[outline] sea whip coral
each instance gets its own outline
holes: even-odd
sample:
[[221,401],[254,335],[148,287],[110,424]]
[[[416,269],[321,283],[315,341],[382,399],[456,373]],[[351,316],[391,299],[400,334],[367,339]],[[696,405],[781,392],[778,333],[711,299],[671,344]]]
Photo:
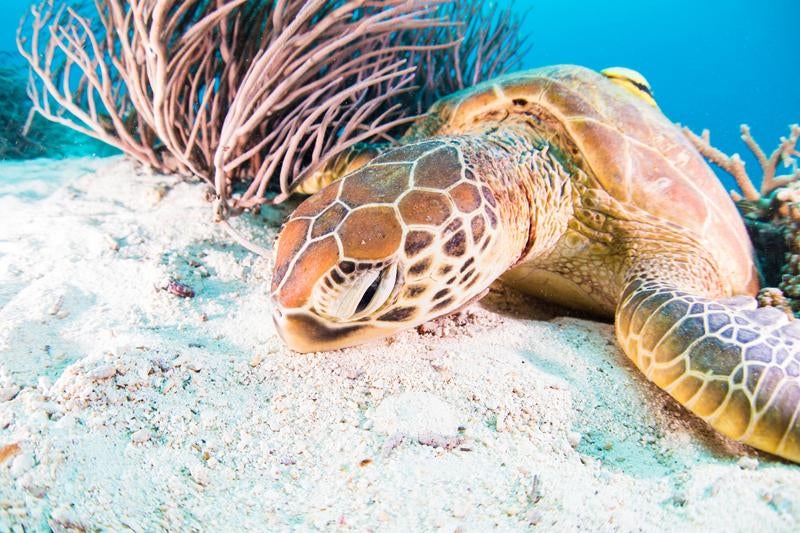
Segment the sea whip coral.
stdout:
[[36,116],[26,95],[26,87],[28,76],[25,62],[15,54],[8,52],[0,52],[0,160],[17,160],[43,157],[54,158],[93,154],[91,153],[109,154],[115,152],[112,148],[86,136],[76,136],[69,130],[59,125]]
[[119,148],[142,163],[163,172],[190,172],[213,184],[217,191],[216,219],[265,203],[268,183],[277,178],[284,199],[295,178],[361,141],[388,140],[440,95],[498,74],[513,66],[521,43],[510,10],[489,16],[473,3],[450,0],[287,0],[267,1],[219,0],[95,0],[93,10],[51,0],[43,0],[23,20],[17,36],[19,50],[30,66],[29,94],[40,115]]

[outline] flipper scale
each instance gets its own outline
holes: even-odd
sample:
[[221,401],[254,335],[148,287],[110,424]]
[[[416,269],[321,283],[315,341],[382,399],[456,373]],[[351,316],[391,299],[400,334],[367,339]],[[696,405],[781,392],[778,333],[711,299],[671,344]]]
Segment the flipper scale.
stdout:
[[[772,308],[754,309],[752,298],[713,299],[691,294],[668,283],[657,284],[647,283],[629,292],[617,309],[617,336],[626,353],[648,378],[723,434],[763,450],[796,461],[800,461],[800,354],[800,324],[790,321],[783,312]],[[704,313],[691,317],[692,302],[703,304]],[[731,323],[733,328],[732,335],[721,335],[726,328],[718,327],[719,323]],[[621,328],[624,321],[640,327]]]

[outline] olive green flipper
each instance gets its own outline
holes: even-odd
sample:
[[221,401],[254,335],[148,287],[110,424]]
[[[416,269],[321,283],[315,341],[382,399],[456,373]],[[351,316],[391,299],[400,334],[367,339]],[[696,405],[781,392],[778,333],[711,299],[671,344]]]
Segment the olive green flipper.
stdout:
[[800,421],[797,416],[800,402],[800,321],[791,322],[783,312],[773,308],[756,308],[756,301],[748,296],[716,300],[692,295],[668,283],[653,281],[653,277],[641,275],[628,281],[616,312],[616,333],[625,353],[649,379],[721,433],[760,449],[796,462],[800,461]]
[[292,193],[310,195],[319,191],[331,183],[348,174],[357,170],[388,149],[390,145],[382,144],[357,143],[328,160],[323,166],[299,178],[292,188]]

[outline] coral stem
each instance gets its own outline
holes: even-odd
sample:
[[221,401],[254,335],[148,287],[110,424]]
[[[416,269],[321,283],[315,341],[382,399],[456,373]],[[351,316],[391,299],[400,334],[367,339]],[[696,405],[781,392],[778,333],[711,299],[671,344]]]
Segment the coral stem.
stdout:
[[[742,140],[753,154],[758,162],[762,172],[761,187],[757,188],[745,168],[744,163],[738,153],[730,156],[711,145],[709,131],[705,129],[699,137],[685,126],[683,130],[695,147],[704,157],[722,169],[733,177],[740,188],[745,199],[752,202],[756,202],[768,196],[777,189],[783,187],[792,182],[800,179],[800,170],[795,159],[798,155],[797,145],[800,140],[800,125],[794,124],[790,126],[790,136],[781,138],[779,146],[768,156],[754,138],[748,125],[744,124],[740,127]],[[780,164],[793,169],[789,174],[777,175],[778,169]],[[732,193],[737,200],[738,194]]]

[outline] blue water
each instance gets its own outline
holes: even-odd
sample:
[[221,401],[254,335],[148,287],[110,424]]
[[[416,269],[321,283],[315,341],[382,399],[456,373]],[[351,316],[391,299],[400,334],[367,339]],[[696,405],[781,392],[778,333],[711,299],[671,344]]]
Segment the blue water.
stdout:
[[649,80],[661,109],[674,121],[687,125],[698,132],[704,128],[711,129],[713,143],[728,153],[741,151],[753,176],[759,176],[755,160],[749,156],[739,138],[739,124],[749,123],[753,134],[767,151],[776,147],[779,137],[788,133],[788,124],[800,121],[800,0],[668,0],[633,1],[571,0],[552,0],[545,2],[516,2],[517,6],[529,6],[528,27],[533,48],[525,58],[525,66],[553,63],[576,63],[597,69],[613,66],[625,66],[639,71]]
[[[640,1],[566,0],[529,1],[517,0],[514,5],[522,13],[527,13],[524,26],[532,48],[524,58],[524,68],[557,63],[574,63],[600,69],[610,66],[626,66],[638,70],[649,79],[661,107],[672,120],[688,125],[694,129],[711,128],[714,144],[729,152],[745,150],[739,139],[738,125],[746,121],[766,149],[771,150],[791,122],[800,122],[800,43],[798,29],[800,18],[800,0],[700,0]],[[14,36],[18,19],[31,2],[27,0],[3,0],[3,15],[0,19],[0,50],[15,50]],[[507,5],[510,0],[498,0],[499,5]],[[756,165],[748,157],[750,168]]]

